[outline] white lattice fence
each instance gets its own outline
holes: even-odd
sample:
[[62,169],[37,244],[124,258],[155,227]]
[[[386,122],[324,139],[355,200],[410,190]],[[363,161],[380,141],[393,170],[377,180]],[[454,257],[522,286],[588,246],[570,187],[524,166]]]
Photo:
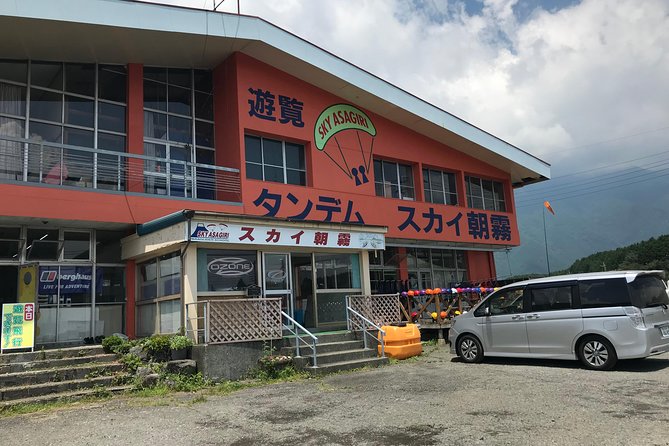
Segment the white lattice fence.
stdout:
[[209,333],[209,343],[226,343],[278,339],[282,337],[281,298],[262,298],[260,299],[234,299],[215,301],[209,301],[209,321],[208,325]]
[[[357,295],[347,296],[348,306],[376,324],[380,326],[396,323],[401,321],[401,315],[399,294],[381,294],[377,295]],[[351,323],[350,329],[354,329],[363,326],[362,322],[358,316],[350,312],[348,316]]]

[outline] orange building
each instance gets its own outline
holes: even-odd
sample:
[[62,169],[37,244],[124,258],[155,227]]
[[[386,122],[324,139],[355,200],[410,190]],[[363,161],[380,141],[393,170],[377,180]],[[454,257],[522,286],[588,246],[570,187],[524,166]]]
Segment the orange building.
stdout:
[[484,282],[496,278],[493,251],[520,244],[512,189],[551,177],[548,164],[302,39],[255,17],[117,0],[73,0],[66,2],[36,1],[0,3],[0,278],[8,287],[0,300],[11,303],[21,297],[20,272],[30,269],[38,279],[31,288],[39,305],[37,344],[75,343],[118,332],[141,336],[157,332],[174,332],[184,325],[184,306],[204,300],[243,297],[257,286],[263,296],[281,297],[282,309],[310,329],[336,328],[345,324],[344,296]]

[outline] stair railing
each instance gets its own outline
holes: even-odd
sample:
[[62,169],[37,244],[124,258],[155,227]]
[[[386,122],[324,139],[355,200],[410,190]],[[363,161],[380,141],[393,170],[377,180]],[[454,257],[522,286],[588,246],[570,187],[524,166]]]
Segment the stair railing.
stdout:
[[[300,352],[300,343],[304,343],[308,347],[312,349],[312,367],[317,368],[317,360],[316,349],[318,341],[318,338],[285,312],[281,311],[282,316],[290,322],[288,324],[284,323],[282,328],[295,336],[296,352],[296,357],[301,357]],[[299,331],[301,330],[305,335],[300,336]],[[292,326],[289,324],[292,323]]]
[[[349,306],[347,306],[347,319],[349,330],[353,331],[357,328],[363,331],[364,348],[368,350],[368,345],[367,336],[370,336],[378,341],[381,347],[381,357],[385,357],[385,346],[384,341],[385,331],[379,326]],[[376,336],[369,331],[373,329],[379,332],[379,337]],[[355,314],[356,318],[350,316]]]

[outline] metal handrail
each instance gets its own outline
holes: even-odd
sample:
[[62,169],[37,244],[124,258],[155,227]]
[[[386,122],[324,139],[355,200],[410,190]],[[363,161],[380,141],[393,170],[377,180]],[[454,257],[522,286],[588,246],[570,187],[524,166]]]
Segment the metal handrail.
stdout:
[[[282,316],[292,323],[295,327],[294,331],[289,324],[283,324],[283,329],[288,331],[295,336],[296,342],[296,357],[301,357],[300,352],[300,342],[304,342],[306,346],[312,348],[312,358],[313,360],[312,367],[315,368],[317,367],[317,363],[316,348],[318,342],[318,338],[285,312],[281,311]],[[302,330],[307,336],[311,338],[311,344],[305,340],[299,334],[299,330]]]
[[378,341],[381,346],[381,357],[385,357],[385,348],[384,341],[385,331],[379,326],[349,306],[347,306],[347,321],[350,328],[352,330],[354,322],[350,317],[351,312],[352,313],[359,318],[369,326],[373,327],[375,329],[379,332],[380,337],[375,336],[369,332],[365,325],[360,324],[360,328],[363,332],[364,349],[368,349],[367,335],[371,336]]
[[[184,320],[185,334],[188,336],[191,332],[196,343],[199,343],[199,335],[202,331],[204,344],[207,345],[209,342],[209,310],[208,312],[209,301],[201,301],[203,302],[185,303],[186,309],[184,316]],[[189,317],[189,307],[195,306],[195,310],[196,318]],[[202,305],[203,309],[203,316],[197,316],[198,305]],[[195,329],[189,329],[189,321],[196,321]],[[203,320],[203,327],[199,329],[199,321]]]

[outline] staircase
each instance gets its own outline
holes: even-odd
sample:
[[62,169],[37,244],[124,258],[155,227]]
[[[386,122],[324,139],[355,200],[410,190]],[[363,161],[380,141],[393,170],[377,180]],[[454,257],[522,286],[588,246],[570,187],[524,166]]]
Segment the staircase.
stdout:
[[316,374],[324,374],[366,367],[378,367],[389,362],[387,357],[381,358],[377,355],[377,341],[368,336],[369,349],[365,349],[362,333],[346,332],[317,334],[318,342],[316,349],[317,367],[313,368],[313,352],[311,347],[301,343],[300,348],[300,357],[296,357],[295,337],[284,338],[285,346],[281,350],[281,354],[294,356],[293,361],[296,368]]
[[12,353],[0,355],[0,411],[12,405],[45,402],[61,399],[77,399],[93,395],[130,389],[130,386],[120,385],[123,366],[116,361],[116,355],[104,353],[101,346],[87,346],[52,350],[44,350],[31,353]]

